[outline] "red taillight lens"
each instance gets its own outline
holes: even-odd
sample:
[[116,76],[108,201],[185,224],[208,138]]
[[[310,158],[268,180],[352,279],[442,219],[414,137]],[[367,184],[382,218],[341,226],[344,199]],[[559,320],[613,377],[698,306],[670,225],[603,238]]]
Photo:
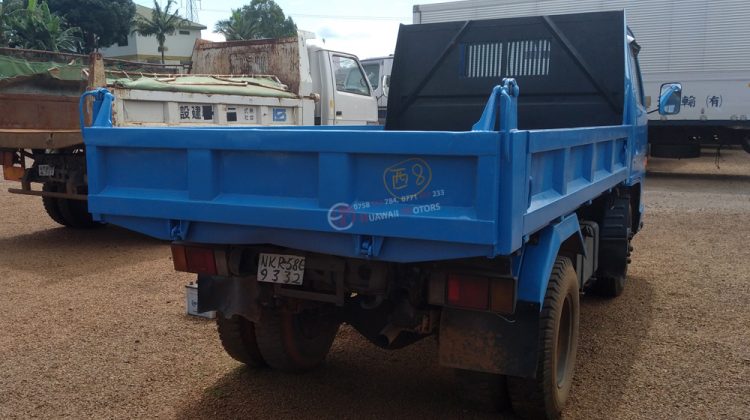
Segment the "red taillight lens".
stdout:
[[470,309],[487,310],[489,307],[489,287],[488,278],[460,275],[448,275],[447,284],[447,304],[452,306]]
[[179,244],[172,244],[172,253],[175,271],[179,271],[188,272],[201,274],[216,275],[217,273],[214,250],[210,248],[191,246],[187,246]]

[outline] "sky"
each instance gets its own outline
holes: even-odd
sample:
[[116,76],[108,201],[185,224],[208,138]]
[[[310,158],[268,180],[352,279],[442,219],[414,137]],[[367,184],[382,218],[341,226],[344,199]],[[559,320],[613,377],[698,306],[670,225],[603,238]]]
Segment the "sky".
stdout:
[[[287,16],[292,16],[299,29],[316,33],[315,44],[323,46],[328,49],[356,54],[361,59],[392,54],[395,47],[399,24],[412,24],[412,12],[414,4],[422,4],[443,2],[448,0],[376,0],[276,0]],[[199,0],[199,22],[209,28],[202,33],[202,38],[214,40],[224,40],[223,35],[212,33],[216,22],[229,17],[231,10],[250,3],[250,0]],[[153,0],[133,0],[137,3],[149,7],[153,7]],[[177,0],[177,4],[182,6],[181,15],[185,16],[184,7],[187,0]],[[165,4],[167,0],[160,0],[160,4]]]

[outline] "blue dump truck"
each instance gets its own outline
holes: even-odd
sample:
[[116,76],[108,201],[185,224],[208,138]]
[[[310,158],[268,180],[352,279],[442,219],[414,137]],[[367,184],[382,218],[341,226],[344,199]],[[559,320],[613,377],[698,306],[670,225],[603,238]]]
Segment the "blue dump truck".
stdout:
[[[559,417],[571,387],[578,339],[579,296],[583,291],[613,297],[622,293],[632,249],[630,240],[642,225],[647,120],[637,58],[639,46],[626,26],[624,12],[610,12],[402,26],[397,39],[386,127],[168,128],[111,127],[109,116],[114,96],[103,90],[87,93],[96,97],[94,124],[83,131],[88,155],[89,209],[96,219],[170,241],[175,269],[198,274],[199,311],[218,311],[218,334],[228,355],[243,363],[286,371],[307,371],[323,363],[341,323],[348,323],[376,346],[393,350],[436,334],[440,364],[467,374],[496,401],[509,401],[515,413],[528,418]],[[661,113],[675,112],[681,89],[676,82],[665,88]]]

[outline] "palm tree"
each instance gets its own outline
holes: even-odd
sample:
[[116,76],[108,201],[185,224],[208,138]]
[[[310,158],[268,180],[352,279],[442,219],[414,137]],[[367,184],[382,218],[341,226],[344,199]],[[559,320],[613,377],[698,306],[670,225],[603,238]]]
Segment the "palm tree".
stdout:
[[233,9],[231,17],[228,19],[220,21],[216,23],[214,32],[223,34],[227,41],[252,39],[255,37],[256,27],[256,22],[250,19],[248,19],[242,9]]
[[177,29],[184,25],[188,22],[180,16],[178,10],[171,11],[170,9],[175,2],[174,0],[168,0],[166,6],[163,10],[157,1],[158,0],[154,0],[154,10],[153,8],[151,19],[140,17],[136,20],[134,32],[138,33],[143,36],[155,36],[161,53],[161,63],[164,64],[165,60],[165,49],[164,45],[167,35],[173,35]]

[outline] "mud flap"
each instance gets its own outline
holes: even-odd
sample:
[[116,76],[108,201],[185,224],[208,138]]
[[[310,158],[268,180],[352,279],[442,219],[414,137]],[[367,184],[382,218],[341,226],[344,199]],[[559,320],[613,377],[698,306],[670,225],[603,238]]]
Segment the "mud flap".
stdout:
[[219,311],[224,317],[229,318],[234,315],[239,315],[251,321],[260,321],[261,311],[258,301],[260,294],[260,289],[254,277],[227,277],[198,275],[198,312]]
[[444,308],[441,316],[439,342],[439,362],[444,366],[469,370],[529,378],[535,378],[537,365],[539,322],[540,309],[539,304],[519,301],[514,316],[501,316],[493,313]]

